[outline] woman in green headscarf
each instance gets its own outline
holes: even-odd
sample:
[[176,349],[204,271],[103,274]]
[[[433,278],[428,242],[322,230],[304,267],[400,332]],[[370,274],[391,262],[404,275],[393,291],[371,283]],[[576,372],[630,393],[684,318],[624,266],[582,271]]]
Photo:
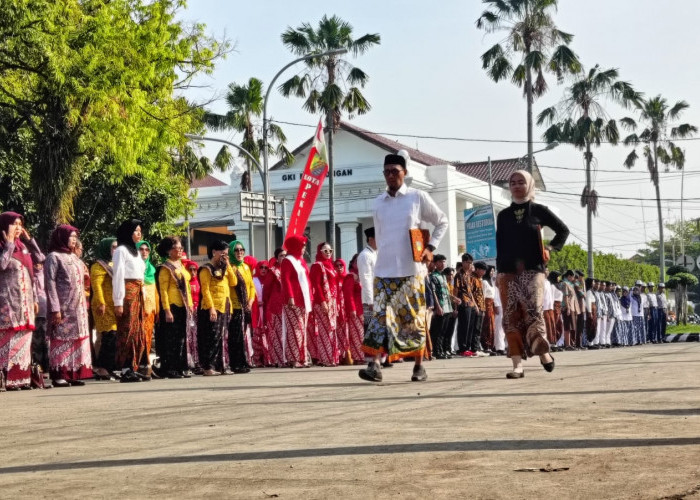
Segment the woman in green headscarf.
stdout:
[[146,267],[144,277],[144,308],[143,329],[145,337],[145,345],[144,354],[139,364],[139,373],[147,377],[153,376],[150,359],[149,357],[151,350],[155,324],[155,320],[159,311],[159,302],[156,284],[156,269],[151,260],[151,246],[147,241],[143,240],[136,244],[140,257],[144,260]]
[[233,270],[237,277],[237,285],[231,288],[232,313],[229,328],[228,346],[231,369],[236,373],[246,373],[250,371],[250,356],[252,352],[252,344],[247,328],[251,322],[251,309],[256,297],[256,292],[250,267],[244,262],[245,250],[244,244],[237,239],[229,244],[229,259]]
[[97,334],[94,347],[97,359],[94,365],[94,376],[99,380],[110,380],[112,371],[116,369],[115,361],[116,351],[116,333],[117,329],[112,292],[112,255],[117,246],[116,238],[104,238],[99,243],[96,250],[96,262],[92,264],[90,271],[90,279],[92,291],[91,308]]

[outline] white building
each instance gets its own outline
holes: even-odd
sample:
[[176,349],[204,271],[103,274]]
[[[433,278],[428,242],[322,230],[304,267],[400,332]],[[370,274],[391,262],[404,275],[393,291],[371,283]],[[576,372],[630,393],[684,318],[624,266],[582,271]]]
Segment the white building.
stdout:
[[[437,251],[447,256],[449,263],[454,264],[464,250],[464,209],[489,203],[489,176],[487,162],[468,163],[450,162],[414,149],[395,141],[343,122],[334,137],[334,148],[336,254],[347,261],[364,246],[363,230],[373,226],[371,207],[374,199],[385,190],[383,171],[383,156],[403,149],[409,153],[411,160],[407,167],[407,184],[427,191],[449,218],[449,229]],[[206,255],[206,245],[213,238],[231,239],[231,233],[246,244],[248,251],[258,258],[264,258],[264,224],[253,224],[253,251],[251,252],[248,223],[240,220],[240,182],[233,174],[229,185],[210,177],[192,184],[198,191],[197,206],[194,216],[190,219],[192,253],[194,257]],[[310,139],[294,150],[295,161],[290,167],[278,162],[270,168],[270,193],[287,201],[287,210],[291,212],[312,141]],[[311,258],[315,257],[315,245],[329,239],[328,184],[326,180],[309,220],[307,231],[310,236]],[[511,204],[508,190],[501,187],[513,171],[523,167],[516,158],[492,161],[492,196],[496,213]],[[275,227],[271,251],[283,243],[283,224],[279,221]],[[253,192],[263,192],[260,176],[253,173]],[[535,164],[533,173],[539,189],[546,188]]]

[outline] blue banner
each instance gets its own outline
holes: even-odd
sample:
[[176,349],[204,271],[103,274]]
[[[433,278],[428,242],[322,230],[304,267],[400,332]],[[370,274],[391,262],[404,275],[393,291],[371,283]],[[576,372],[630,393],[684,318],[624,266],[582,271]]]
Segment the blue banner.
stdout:
[[465,229],[466,251],[472,255],[476,261],[482,260],[495,265],[496,253],[496,242],[495,223],[493,211],[491,205],[484,205],[464,210]]

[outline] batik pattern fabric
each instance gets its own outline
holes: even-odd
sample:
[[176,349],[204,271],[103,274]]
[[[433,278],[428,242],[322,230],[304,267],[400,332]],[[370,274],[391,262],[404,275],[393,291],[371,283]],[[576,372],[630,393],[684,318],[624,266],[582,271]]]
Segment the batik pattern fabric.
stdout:
[[482,325],[481,338],[482,346],[487,350],[493,350],[494,348],[495,321],[494,300],[490,298],[484,298],[485,311],[484,318]]
[[5,376],[6,384],[7,388],[14,389],[30,386],[31,368],[31,354],[32,330],[21,330],[19,331],[10,331],[0,332],[0,367]]
[[307,338],[308,315],[303,307],[288,304],[283,307],[282,315],[283,325],[283,334],[285,338],[285,355],[288,366],[298,367],[307,366],[310,362],[308,357]]
[[313,305],[308,321],[308,331],[309,349],[311,357],[323,366],[336,366],[339,361],[339,349],[336,331],[338,325],[337,320],[337,306],[336,299],[331,290],[329,279],[336,279],[329,276],[327,271],[321,262],[317,262],[312,265],[320,269],[321,282],[323,291],[324,303],[317,299]]
[[125,280],[125,295],[123,305],[123,314],[117,321],[117,331],[116,362],[119,369],[128,368],[136,371],[145,351],[145,336],[143,331],[144,299],[142,291],[142,282],[138,280]]
[[252,333],[252,362],[253,366],[270,366],[271,364],[270,347],[268,341],[268,328],[262,320],[262,316],[261,315],[257,317],[257,324],[251,325]]
[[309,344],[313,349],[312,359],[315,359],[320,366],[334,366],[338,364],[339,360],[339,348],[337,334],[337,327],[336,316],[329,311],[335,311],[334,306],[334,302],[330,301],[324,304],[329,304],[327,310],[323,304],[314,303],[308,320]]
[[633,345],[644,344],[646,337],[646,327],[645,320],[643,316],[633,316],[632,323],[632,339]]
[[[35,328],[35,319],[34,306],[35,298],[32,279],[27,267],[17,259],[13,257],[15,246],[7,242],[0,256],[0,370],[5,374],[7,388],[17,388],[30,385],[31,346],[32,332]],[[25,246],[32,250],[32,255],[36,252],[43,257],[35,243],[33,239]]]
[[229,334],[228,330],[231,316],[230,311],[230,302],[227,298],[224,312],[217,312],[217,319],[214,323],[210,321],[210,314],[208,310],[200,309],[198,313],[198,336],[199,358],[200,366],[205,370],[215,370],[221,372],[230,369],[230,364],[228,350],[228,338]]
[[[157,287],[155,283],[150,284],[144,284],[143,290],[144,296],[144,309],[143,326],[145,346],[144,351],[144,359],[147,360],[151,352],[154,334],[155,324],[156,317],[158,313],[158,298]],[[150,365],[150,361],[146,364]]]
[[499,282],[498,287],[500,292],[503,311],[503,327],[509,342],[518,335],[522,343],[522,356],[524,360],[529,356],[545,354],[549,352],[549,344],[546,339],[546,328],[542,309],[545,281],[545,275],[538,271],[524,271],[518,274],[512,273],[502,273],[498,275]]
[[364,328],[363,319],[354,314],[348,314],[346,320],[348,338],[350,355],[354,363],[363,362],[365,358],[365,354],[362,348],[365,333]]
[[425,336],[426,329],[425,320],[425,281],[423,276],[410,276],[398,278],[383,278],[375,277],[374,284],[374,312],[365,334],[362,348],[365,353],[373,356],[379,354],[386,354],[389,361],[393,361],[401,358],[408,357],[422,356],[426,341]]
[[62,320],[54,325],[50,320],[48,325],[49,347],[49,362],[52,379],[71,379],[75,380],[92,377],[92,366],[89,323],[84,291],[84,264],[73,254],[53,252],[48,257],[45,264],[45,271],[48,307],[50,312],[61,311]]

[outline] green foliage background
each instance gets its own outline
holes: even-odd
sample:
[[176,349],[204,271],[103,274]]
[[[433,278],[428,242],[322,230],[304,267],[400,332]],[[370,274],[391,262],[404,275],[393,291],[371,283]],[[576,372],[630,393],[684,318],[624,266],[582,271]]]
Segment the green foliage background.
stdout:
[[[612,254],[595,253],[594,258],[595,278],[615,282],[621,285],[633,285],[636,280],[640,279],[645,282],[658,280],[659,271],[657,266],[637,263],[633,261],[624,259]],[[568,269],[585,271],[587,267],[587,252],[577,244],[567,244],[558,252],[552,252],[548,269],[563,272]]]
[[175,231],[174,222],[192,207],[187,197],[190,180],[205,173],[188,158],[186,133],[202,132],[202,110],[180,95],[197,75],[211,73],[215,61],[227,51],[227,42],[220,43],[205,34],[203,25],[187,25],[177,20],[178,13],[186,4],[181,0],[0,0],[0,121],[0,209],[20,211],[42,242],[57,223],[71,222],[82,230],[88,252],[99,238],[114,231],[120,220],[134,215],[148,221],[156,233]]

